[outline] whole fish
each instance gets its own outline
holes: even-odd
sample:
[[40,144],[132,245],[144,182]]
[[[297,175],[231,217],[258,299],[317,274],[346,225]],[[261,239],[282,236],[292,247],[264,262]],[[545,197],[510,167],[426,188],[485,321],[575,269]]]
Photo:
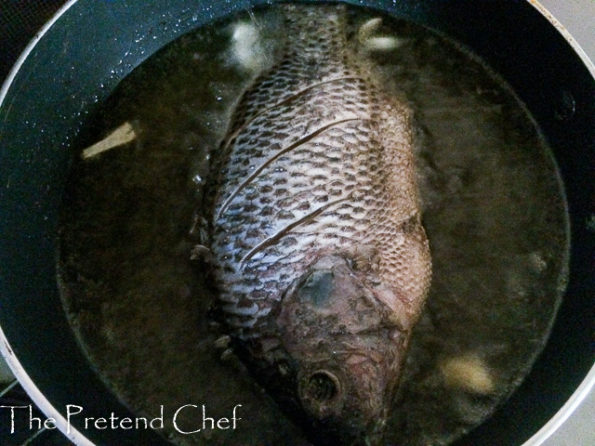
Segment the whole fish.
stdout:
[[430,282],[431,262],[427,239],[422,226],[414,174],[412,113],[406,104],[384,94],[348,42],[346,35],[347,12],[341,5],[283,5],[286,37],[281,56],[275,65],[260,75],[241,97],[215,161],[205,205],[209,210],[208,226],[215,278],[226,326],[248,368],[287,412],[304,426],[313,442],[321,444],[379,444],[404,362],[411,331],[420,314]]

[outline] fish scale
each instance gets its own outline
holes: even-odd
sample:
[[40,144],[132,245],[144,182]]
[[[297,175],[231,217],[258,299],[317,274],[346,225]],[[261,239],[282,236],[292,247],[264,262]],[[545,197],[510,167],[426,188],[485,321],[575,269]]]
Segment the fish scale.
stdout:
[[232,334],[241,339],[268,338],[276,334],[269,320],[271,312],[282,299],[284,291],[321,255],[330,252],[342,252],[375,258],[371,265],[385,282],[399,290],[403,305],[414,304],[427,291],[430,268],[426,237],[421,226],[413,172],[411,120],[407,106],[383,95],[349,48],[345,35],[345,14],[342,7],[332,6],[320,7],[286,6],[284,11],[289,38],[278,63],[260,75],[243,95],[234,111],[228,133],[217,155],[213,193],[212,216],[210,220],[211,248],[215,258],[215,276],[228,326]]

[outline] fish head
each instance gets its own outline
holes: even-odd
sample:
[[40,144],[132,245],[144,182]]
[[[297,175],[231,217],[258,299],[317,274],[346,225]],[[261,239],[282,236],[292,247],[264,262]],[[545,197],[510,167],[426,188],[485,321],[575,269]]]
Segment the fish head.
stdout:
[[395,315],[395,310],[385,303],[391,300],[393,291],[382,283],[374,272],[355,269],[351,258],[344,255],[327,255],[318,259],[303,276],[296,280],[285,294],[277,321],[283,344],[293,363],[297,399],[312,424],[338,436],[343,444],[377,444],[384,430],[399,379],[407,345],[409,327],[402,323],[408,315]]

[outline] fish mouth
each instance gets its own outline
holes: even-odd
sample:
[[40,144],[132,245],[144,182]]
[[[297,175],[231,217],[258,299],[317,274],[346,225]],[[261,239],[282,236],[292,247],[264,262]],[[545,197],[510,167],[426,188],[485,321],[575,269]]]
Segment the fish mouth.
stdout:
[[336,374],[328,370],[323,369],[319,369],[312,372],[304,374],[299,380],[298,390],[300,399],[305,409],[318,419],[322,419],[338,413],[342,405],[343,389],[340,380]]
[[336,372],[326,367],[317,367],[298,375],[298,392],[303,407],[315,420],[312,426],[316,427],[316,438],[320,445],[330,445],[341,444],[347,446],[378,446],[382,444],[386,423],[386,410],[378,417],[365,421],[352,416],[351,410],[345,413],[347,406],[345,390],[345,386],[342,382],[340,372]]

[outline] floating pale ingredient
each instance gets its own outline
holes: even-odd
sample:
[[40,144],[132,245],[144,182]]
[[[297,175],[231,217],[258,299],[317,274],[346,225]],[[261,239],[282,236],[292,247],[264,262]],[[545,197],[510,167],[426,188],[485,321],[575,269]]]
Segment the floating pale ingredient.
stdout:
[[135,130],[130,122],[125,122],[103,139],[83,150],[80,157],[84,159],[89,159],[109,150],[126,144],[135,140],[137,136]]

